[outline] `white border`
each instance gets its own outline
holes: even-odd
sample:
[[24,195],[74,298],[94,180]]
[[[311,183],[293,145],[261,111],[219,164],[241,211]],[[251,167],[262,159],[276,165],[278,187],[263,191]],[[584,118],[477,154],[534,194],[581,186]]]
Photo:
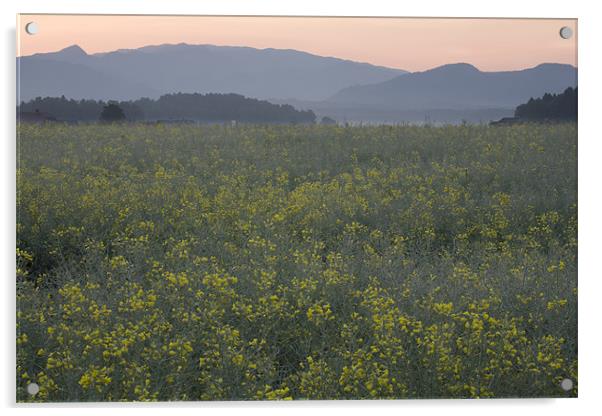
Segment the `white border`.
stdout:
[[[588,414],[601,407],[599,401],[602,373],[600,364],[602,345],[599,327],[600,305],[602,298],[602,267],[598,252],[602,236],[601,221],[602,201],[599,182],[602,177],[598,168],[601,164],[600,104],[602,93],[600,86],[601,62],[600,45],[602,21],[593,1],[543,1],[505,0],[494,2],[462,0],[446,1],[423,0],[413,1],[290,0],[214,0],[193,2],[189,0],[53,0],[22,0],[17,3],[4,0],[0,2],[3,37],[2,98],[0,114],[5,135],[0,141],[0,170],[2,189],[1,264],[3,288],[1,345],[2,371],[0,378],[1,403],[10,413],[56,415],[106,415],[107,410],[116,415],[129,414],[161,415],[171,408],[180,415],[207,413],[242,413],[246,415],[323,413],[331,415],[340,412],[363,415],[371,409],[383,414],[418,413],[435,413],[443,415],[499,415],[517,412],[535,412],[547,415]],[[15,208],[15,28],[16,13],[201,14],[274,15],[414,16],[431,17],[530,17],[579,18],[579,24],[579,261],[579,399],[521,400],[362,402],[224,403],[197,403],[146,405],[92,405],[59,405],[27,407],[15,405],[14,368],[15,340],[14,334],[15,304],[14,275]]]

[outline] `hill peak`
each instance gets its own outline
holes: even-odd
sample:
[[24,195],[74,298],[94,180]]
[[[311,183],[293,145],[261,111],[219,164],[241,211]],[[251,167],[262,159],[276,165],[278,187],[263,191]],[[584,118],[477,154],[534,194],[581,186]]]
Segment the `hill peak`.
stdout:
[[473,65],[468,63],[461,62],[459,63],[454,63],[442,65],[423,72],[445,72],[449,73],[456,72],[482,72]]
[[57,53],[64,54],[62,55],[67,54],[73,56],[85,56],[89,55],[79,46],[80,45],[74,44],[58,51]]
[[560,69],[569,68],[576,69],[573,65],[561,63],[551,63],[547,62],[545,63],[541,63],[531,69],[547,69],[558,68]]

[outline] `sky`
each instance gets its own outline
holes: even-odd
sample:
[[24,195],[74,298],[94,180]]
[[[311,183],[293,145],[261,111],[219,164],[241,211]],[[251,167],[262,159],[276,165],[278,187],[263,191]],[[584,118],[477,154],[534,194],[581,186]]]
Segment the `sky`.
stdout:
[[[323,56],[330,56],[411,71],[422,71],[444,64],[462,62],[469,63],[484,71],[518,70],[549,62],[566,63],[577,66],[577,21],[573,19],[450,19],[416,18],[242,17],[180,16],[44,15],[19,15],[17,25],[17,54],[21,56],[54,51],[76,44],[89,53],[105,52],[120,49],[129,49],[149,45],[187,43],[286,49],[295,49]],[[560,38],[559,31],[562,26],[569,26],[575,35],[567,40]],[[36,22],[39,33],[30,36],[24,31],[28,22]]]

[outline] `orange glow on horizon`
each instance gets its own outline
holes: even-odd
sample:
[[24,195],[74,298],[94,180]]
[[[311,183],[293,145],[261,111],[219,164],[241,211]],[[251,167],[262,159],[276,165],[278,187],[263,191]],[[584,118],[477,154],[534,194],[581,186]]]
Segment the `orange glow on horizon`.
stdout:
[[[463,62],[469,63],[484,71],[492,71],[522,69],[547,62],[565,63],[577,66],[577,21],[573,19],[462,19],[418,18],[341,18],[285,17],[165,16],[79,15],[20,15],[17,24],[17,52],[19,56],[56,51],[74,44],[80,45],[88,54],[170,43],[206,44],[299,50],[323,56],[329,56],[413,71],[420,71],[448,63]],[[562,26],[570,26],[575,34],[569,41],[558,36]],[[40,32],[32,36],[24,32],[27,22],[37,22]]]

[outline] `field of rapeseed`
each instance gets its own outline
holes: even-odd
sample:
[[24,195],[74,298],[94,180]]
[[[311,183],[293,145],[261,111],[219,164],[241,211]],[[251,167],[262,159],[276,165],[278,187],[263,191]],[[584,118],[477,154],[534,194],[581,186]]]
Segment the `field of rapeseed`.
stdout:
[[[560,125],[415,127],[115,125],[53,126],[19,126],[17,189],[17,401],[101,401],[524,397],[577,396],[577,134],[575,124]],[[576,382],[569,393],[559,387],[565,377]],[[28,383],[37,383],[41,390],[33,397],[26,392]]]

